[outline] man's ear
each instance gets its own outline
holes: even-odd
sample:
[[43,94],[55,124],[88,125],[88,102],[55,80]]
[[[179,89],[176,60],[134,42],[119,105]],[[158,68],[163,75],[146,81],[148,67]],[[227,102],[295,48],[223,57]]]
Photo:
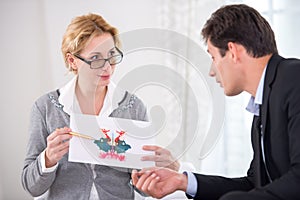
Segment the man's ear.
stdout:
[[239,54],[237,44],[233,42],[228,42],[228,49],[230,53],[231,58],[232,58],[234,63],[237,63],[238,57],[238,55],[239,57],[238,52]]

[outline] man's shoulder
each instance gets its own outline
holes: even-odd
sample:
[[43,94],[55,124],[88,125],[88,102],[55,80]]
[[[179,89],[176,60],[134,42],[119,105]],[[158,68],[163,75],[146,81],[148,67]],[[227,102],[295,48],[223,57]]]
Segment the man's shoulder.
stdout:
[[[279,74],[287,78],[290,77],[297,77],[297,81],[300,73],[300,60],[296,58],[283,58],[279,64],[278,69],[279,70]],[[289,77],[286,77],[287,76]]]
[[300,68],[300,59],[294,58],[284,58],[280,64],[283,66],[287,67],[288,69],[296,67],[295,70],[296,68],[296,70]]

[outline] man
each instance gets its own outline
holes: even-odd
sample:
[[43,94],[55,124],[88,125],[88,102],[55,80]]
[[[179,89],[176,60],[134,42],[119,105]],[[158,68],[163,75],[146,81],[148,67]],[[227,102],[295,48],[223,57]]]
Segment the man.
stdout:
[[224,93],[229,96],[237,95],[244,91],[252,94],[247,110],[254,114],[251,134],[254,154],[247,176],[239,178],[228,178],[217,176],[209,176],[187,172],[182,174],[163,168],[144,169],[139,172],[134,171],[132,175],[133,183],[139,190],[158,198],[162,197],[177,190],[185,191],[188,197],[199,199],[244,200],[250,199],[261,200],[273,200],[282,199],[293,200],[300,199],[300,85],[298,81],[300,73],[300,60],[294,59],[286,59],[278,55],[274,34],[268,22],[252,7],[242,5],[231,5],[223,7],[214,12],[203,28],[202,33],[213,61],[210,73],[224,89]]

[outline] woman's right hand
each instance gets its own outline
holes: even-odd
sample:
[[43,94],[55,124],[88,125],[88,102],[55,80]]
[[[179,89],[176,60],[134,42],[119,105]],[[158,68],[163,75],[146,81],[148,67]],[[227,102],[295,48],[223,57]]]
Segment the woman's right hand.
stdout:
[[52,132],[47,138],[47,145],[45,153],[45,162],[46,168],[49,168],[55,165],[69,150],[69,141],[72,137],[73,136],[68,133],[71,132],[71,129],[67,127],[63,127],[65,128],[59,128]]

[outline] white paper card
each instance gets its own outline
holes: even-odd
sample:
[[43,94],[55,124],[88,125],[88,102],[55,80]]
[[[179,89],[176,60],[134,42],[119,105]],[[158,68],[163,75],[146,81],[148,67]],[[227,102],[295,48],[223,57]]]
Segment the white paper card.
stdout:
[[73,136],[70,142],[69,153],[69,161],[76,162],[96,164],[120,167],[140,169],[146,167],[150,167],[155,165],[155,163],[151,161],[141,161],[142,156],[153,154],[152,152],[142,150],[142,145],[155,145],[155,137],[151,133],[151,123],[147,122],[109,117],[101,117],[90,115],[76,114],[72,114],[70,118],[70,127],[74,133],[75,132],[93,137],[96,140],[82,138],[82,137]]

